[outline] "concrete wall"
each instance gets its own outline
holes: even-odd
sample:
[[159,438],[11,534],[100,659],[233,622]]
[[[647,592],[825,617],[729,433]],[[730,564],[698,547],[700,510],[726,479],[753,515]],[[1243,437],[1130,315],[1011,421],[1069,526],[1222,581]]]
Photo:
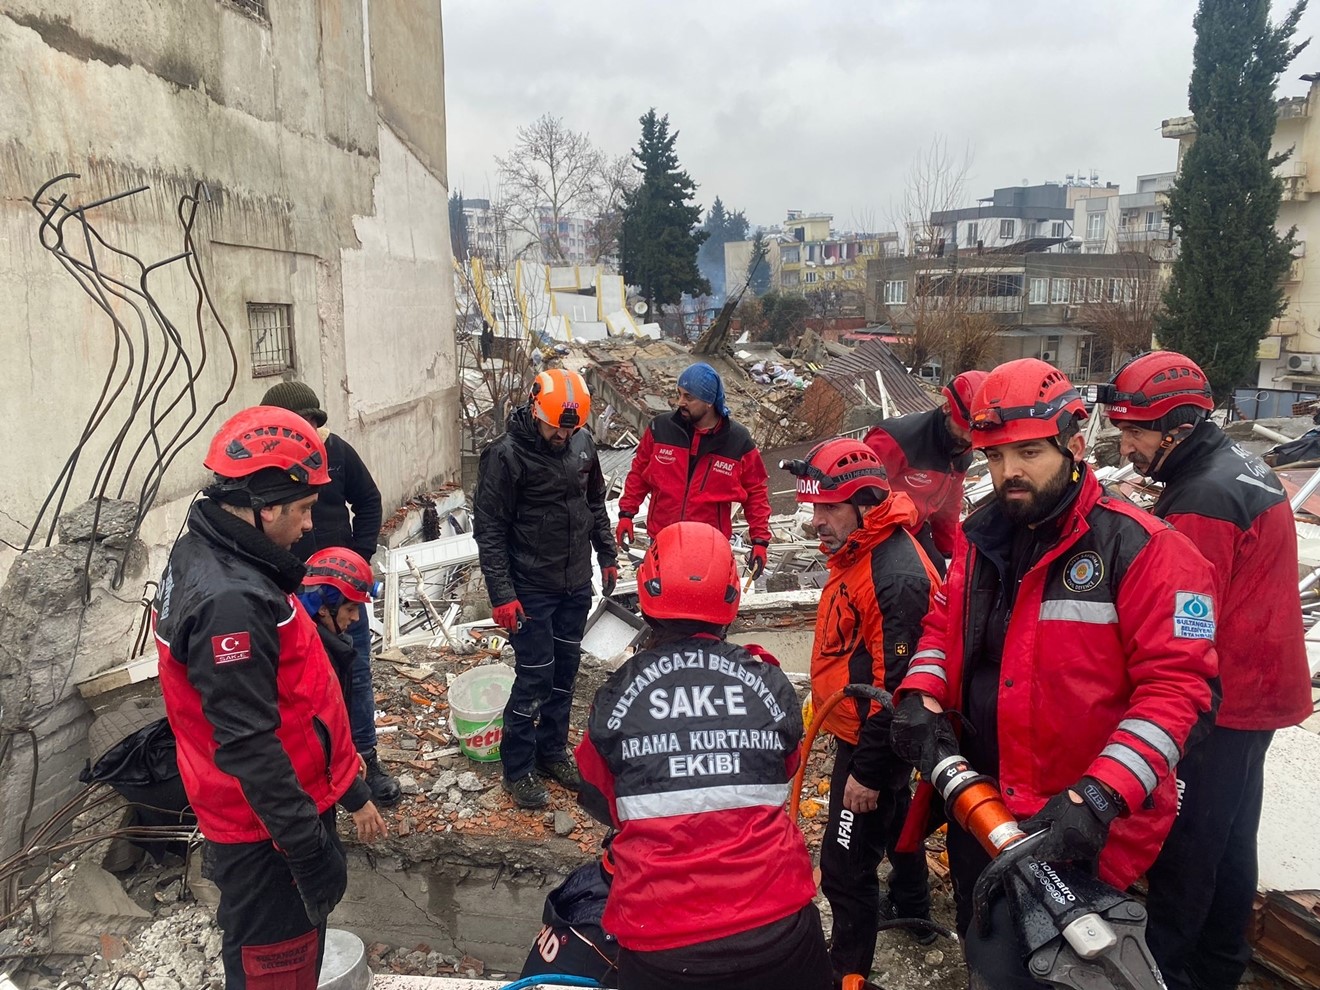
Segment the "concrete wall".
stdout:
[[[198,340],[193,285],[179,262],[152,275],[149,284],[194,363],[203,341],[209,353],[195,393],[202,410],[221,404],[210,424],[178,455],[139,534],[148,557],[98,618],[97,650],[76,650],[71,681],[127,660],[146,579],[158,577],[191,497],[207,477],[200,463],[215,425],[255,401],[280,377],[253,377],[247,303],[292,305],[295,367],[283,377],[305,380],[320,394],[332,428],[356,446],[372,469],[388,509],[420,488],[458,478],[457,375],[446,182],[441,15],[436,0],[277,0],[265,21],[221,0],[0,0],[0,222],[0,303],[7,357],[0,369],[0,417],[8,426],[8,464],[0,474],[0,538],[19,545],[87,424],[108,373],[129,382],[79,456],[67,509],[86,498],[113,435],[124,425],[129,453],[146,434],[144,414],[130,409],[140,373],[152,376],[167,339],[149,320],[144,330],[126,305],[113,303],[128,331],[118,339],[111,322],[42,245],[31,197],[51,176],[76,171],[57,191],[82,204],[143,184],[149,191],[90,212],[104,239],[155,263],[183,250],[176,204],[200,179],[209,191],[196,227],[198,259],[217,309]],[[126,471],[126,455],[116,467],[110,493],[136,499],[145,465]],[[133,268],[100,249],[107,271],[135,281]],[[166,437],[185,421],[186,402],[160,425]],[[0,547],[0,579],[14,563],[14,551]],[[69,242],[84,254],[80,231],[68,225]],[[231,335],[237,359],[229,357],[220,323]]]

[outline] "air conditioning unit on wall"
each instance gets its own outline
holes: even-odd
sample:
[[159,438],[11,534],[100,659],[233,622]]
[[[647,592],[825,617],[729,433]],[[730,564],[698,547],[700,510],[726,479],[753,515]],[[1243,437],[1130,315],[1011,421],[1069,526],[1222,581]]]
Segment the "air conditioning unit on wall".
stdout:
[[1053,363],[1056,359],[1057,355],[1055,351],[1046,350],[1041,352],[1040,359],[1048,363]]
[[1291,372],[1311,374],[1316,370],[1316,357],[1312,355],[1298,354],[1288,355],[1286,363],[1287,370]]

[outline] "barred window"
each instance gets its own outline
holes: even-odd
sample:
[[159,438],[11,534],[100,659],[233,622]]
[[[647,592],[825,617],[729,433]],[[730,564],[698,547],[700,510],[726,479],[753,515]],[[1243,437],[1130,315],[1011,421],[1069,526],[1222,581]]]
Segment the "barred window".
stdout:
[[248,303],[247,308],[250,338],[250,350],[253,378],[280,374],[295,369],[292,320],[292,305],[282,304]]

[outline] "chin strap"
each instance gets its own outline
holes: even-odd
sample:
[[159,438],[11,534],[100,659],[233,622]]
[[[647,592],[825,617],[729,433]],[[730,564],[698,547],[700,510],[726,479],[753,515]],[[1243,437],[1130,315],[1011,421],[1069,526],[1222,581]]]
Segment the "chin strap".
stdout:
[[1158,453],[1152,460],[1146,475],[1153,478],[1171,451],[1184,439],[1193,432],[1198,424],[1183,424],[1168,431],[1162,436]]

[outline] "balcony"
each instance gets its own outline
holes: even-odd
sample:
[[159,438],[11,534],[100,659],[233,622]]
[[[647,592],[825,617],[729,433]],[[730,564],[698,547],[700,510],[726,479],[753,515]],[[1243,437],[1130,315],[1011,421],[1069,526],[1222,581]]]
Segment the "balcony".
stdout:
[[950,296],[929,295],[918,299],[918,304],[934,310],[950,308],[975,313],[1021,313],[1023,306],[1022,296]]

